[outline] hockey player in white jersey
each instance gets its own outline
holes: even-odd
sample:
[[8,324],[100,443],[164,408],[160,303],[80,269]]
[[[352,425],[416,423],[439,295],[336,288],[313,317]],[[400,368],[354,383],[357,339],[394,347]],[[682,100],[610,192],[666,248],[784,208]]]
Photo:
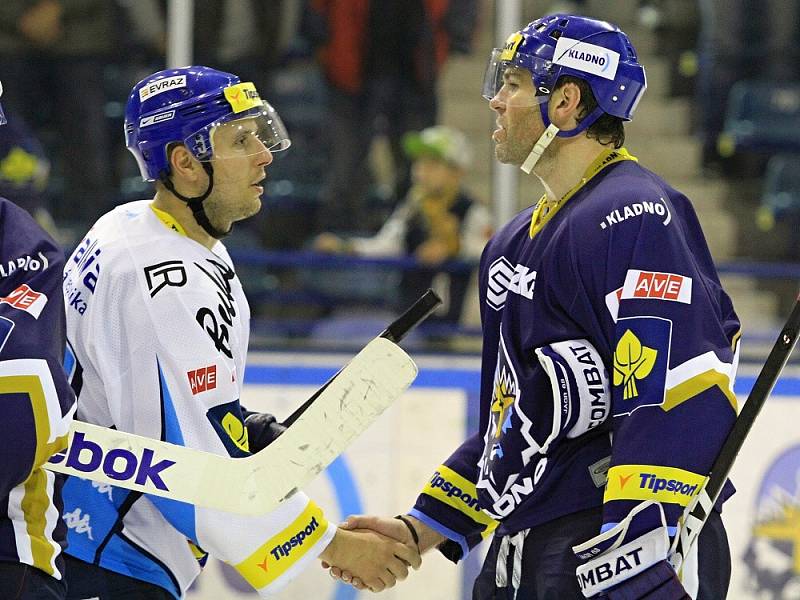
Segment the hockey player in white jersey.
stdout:
[[[156,198],[119,206],[98,220],[68,260],[64,280],[68,337],[75,366],[72,384],[79,398],[77,419],[235,458],[258,451],[282,431],[269,415],[246,413],[239,404],[249,333],[249,307],[227,252],[220,241],[236,222],[254,214],[260,209],[261,184],[273,153],[291,145],[277,112],[260,97],[253,84],[204,66],[158,72],[135,85],[126,106],[125,139],[145,179],[156,182]],[[327,521],[322,510],[300,491],[263,517],[242,517],[69,477],[64,487],[65,520],[69,528],[67,566],[68,598],[181,598],[201,569],[207,553],[230,563],[262,596],[277,590],[317,558],[332,564],[350,565],[375,591],[390,587],[420,561],[417,549],[373,533],[342,531]],[[157,477],[158,465],[149,465],[151,476]]]

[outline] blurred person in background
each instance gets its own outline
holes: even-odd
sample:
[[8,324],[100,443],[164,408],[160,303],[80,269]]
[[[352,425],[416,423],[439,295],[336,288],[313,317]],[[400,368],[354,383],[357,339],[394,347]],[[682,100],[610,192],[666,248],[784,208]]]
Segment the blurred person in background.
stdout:
[[363,210],[369,182],[366,160],[373,138],[382,134],[389,139],[395,165],[396,197],[403,197],[409,186],[409,165],[402,152],[401,139],[404,132],[434,126],[438,116],[437,80],[450,52],[470,52],[472,35],[477,17],[477,0],[312,0],[304,18],[303,33],[311,44],[319,49],[319,58],[329,86],[329,120],[327,124],[330,167],[322,195],[323,204],[318,221],[318,229],[349,230],[352,222],[349,216]]
[[398,308],[412,304],[428,287],[434,287],[446,303],[435,317],[449,323],[458,323],[470,277],[470,272],[447,273],[437,269],[450,260],[476,261],[492,233],[490,213],[485,205],[472,197],[463,187],[463,179],[473,157],[467,140],[462,132],[445,126],[434,126],[418,132],[409,132],[403,138],[404,152],[412,162],[412,185],[406,196],[375,236],[343,238],[331,233],[320,234],[314,241],[314,248],[320,252],[347,253],[368,257],[413,256],[421,264],[418,269],[404,271],[399,285]]
[[3,0],[0,4],[0,76],[7,82],[8,92],[4,99],[10,112],[22,116],[34,129],[48,148],[53,147],[54,172],[63,172],[63,190],[60,203],[54,207],[55,217],[85,221],[93,219],[106,207],[112,190],[108,128],[105,109],[104,69],[115,45],[114,4],[106,0]]

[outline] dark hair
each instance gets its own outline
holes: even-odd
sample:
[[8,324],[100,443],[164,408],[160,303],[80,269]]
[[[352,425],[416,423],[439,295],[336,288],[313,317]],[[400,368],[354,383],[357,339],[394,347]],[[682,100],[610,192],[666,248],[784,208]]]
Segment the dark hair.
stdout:
[[[587,137],[594,139],[604,145],[612,143],[617,150],[624,145],[625,133],[622,119],[604,112],[586,131]],[[580,111],[577,119],[579,123],[597,107],[597,101],[588,83],[584,80],[573,76],[566,75],[560,77],[555,87],[557,89],[568,83],[572,83],[578,86],[581,94]]]

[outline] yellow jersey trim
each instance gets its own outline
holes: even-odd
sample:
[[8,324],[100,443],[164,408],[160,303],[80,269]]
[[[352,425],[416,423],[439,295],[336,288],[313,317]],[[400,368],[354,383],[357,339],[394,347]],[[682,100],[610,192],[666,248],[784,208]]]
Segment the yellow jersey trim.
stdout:
[[421,492],[439,501],[467,516],[475,522],[486,527],[481,534],[485,537],[497,527],[498,522],[482,511],[478,505],[476,485],[445,465],[441,465]]
[[157,208],[151,203],[149,206],[158,219],[168,228],[181,235],[186,236],[186,233],[183,227],[168,213]]
[[610,469],[608,473],[608,481],[604,496],[604,502],[619,500],[652,500],[665,503],[677,504],[684,507],[701,491],[707,478],[701,475],[675,467],[671,467],[647,465],[618,465]]
[[531,240],[547,224],[566,202],[570,199],[589,181],[601,171],[612,164],[626,160],[639,161],[623,147],[618,149],[604,149],[588,167],[580,181],[560,199],[554,202],[548,200],[545,194],[538,202],[532,216],[529,234]]
[[281,532],[271,538],[243,561],[234,566],[242,577],[256,589],[261,589],[273,582],[288,570],[316,545],[326,532],[328,525],[321,509],[311,501],[303,512]]

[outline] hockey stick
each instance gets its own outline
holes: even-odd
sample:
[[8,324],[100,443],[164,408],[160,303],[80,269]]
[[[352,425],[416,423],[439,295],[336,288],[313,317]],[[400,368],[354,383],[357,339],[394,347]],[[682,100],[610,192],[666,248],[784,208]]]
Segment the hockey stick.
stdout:
[[[378,337],[387,339],[392,342],[397,344],[414,328],[423,321],[441,304],[441,300],[433,290],[428,289],[415,303],[378,335]],[[334,375],[305,402],[288,417],[282,424],[287,427],[291,426],[341,372],[341,370]]]
[[[367,344],[323,389],[296,419],[295,423],[265,449],[250,457],[238,459],[222,456],[86,423],[75,421],[70,430],[67,449],[53,456],[45,466],[50,470],[210,508],[241,514],[262,514],[268,512],[309,482],[325,468],[359,435],[377,419],[407,388],[417,375],[416,365],[400,347],[384,337],[377,337]],[[417,318],[402,334],[419,321]]]
[[681,519],[680,534],[676,540],[671,559],[673,565],[677,570],[697,539],[715,504],[736,458],[759,413],[774,387],[797,342],[800,331],[800,295],[790,315],[757,378],[744,406],[714,463],[702,489],[686,508]]

